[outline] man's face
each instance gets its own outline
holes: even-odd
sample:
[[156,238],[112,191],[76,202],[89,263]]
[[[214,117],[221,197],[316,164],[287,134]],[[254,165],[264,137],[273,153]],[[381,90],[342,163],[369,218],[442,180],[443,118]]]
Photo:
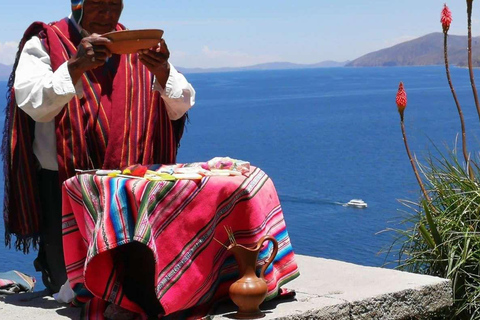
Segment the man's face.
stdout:
[[83,16],[81,22],[82,28],[91,33],[103,34],[114,30],[119,20],[123,7],[122,0],[86,0],[83,7]]

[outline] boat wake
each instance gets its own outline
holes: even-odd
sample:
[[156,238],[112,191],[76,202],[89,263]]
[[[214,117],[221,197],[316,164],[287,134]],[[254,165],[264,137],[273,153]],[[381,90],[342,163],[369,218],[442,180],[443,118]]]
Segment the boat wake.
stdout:
[[279,195],[280,201],[283,202],[299,203],[306,204],[320,204],[324,205],[326,204],[328,205],[345,204],[326,199],[305,198],[301,197],[297,197],[286,195]]
[[325,205],[340,205],[345,207],[362,208],[367,208],[367,203],[360,199],[353,199],[346,203],[344,202],[334,201],[326,199],[320,199],[310,198],[298,197],[286,195],[279,195],[280,201],[283,203],[287,202],[294,203],[310,204]]

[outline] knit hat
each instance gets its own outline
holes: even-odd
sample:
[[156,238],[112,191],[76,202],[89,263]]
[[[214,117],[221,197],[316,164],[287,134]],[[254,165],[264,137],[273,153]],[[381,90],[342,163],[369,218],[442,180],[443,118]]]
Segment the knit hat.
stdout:
[[85,0],[71,0],[72,10],[72,15],[75,20],[79,25],[83,16],[83,5]]
[[[72,11],[72,15],[75,20],[78,23],[76,24],[80,24],[83,16],[83,8],[84,2],[87,0],[71,0]],[[122,2],[122,9],[123,7],[123,0]]]

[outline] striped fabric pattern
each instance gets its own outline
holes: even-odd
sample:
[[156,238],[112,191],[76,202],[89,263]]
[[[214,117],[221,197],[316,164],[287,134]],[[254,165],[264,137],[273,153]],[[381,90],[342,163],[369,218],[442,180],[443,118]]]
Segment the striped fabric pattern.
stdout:
[[[278,198],[272,181],[260,168],[253,168],[248,176],[219,176],[205,177],[199,181],[183,180],[150,182],[146,180],[80,175],[65,181],[63,190],[64,204],[63,213],[64,221],[63,236],[68,278],[73,286],[84,284],[96,298],[116,303],[129,310],[141,312],[140,308],[124,296],[116,273],[120,267],[109,252],[116,247],[135,241],[145,244],[152,250],[156,263],[155,273],[157,297],[168,315],[187,310],[192,310],[226,297],[231,283],[238,279],[238,271],[234,256],[213,239],[228,245],[228,237],[224,227],[231,227],[238,243],[252,248],[260,238],[267,234],[274,236],[279,243],[279,251],[275,259],[266,272],[266,279],[268,287],[268,300],[278,295],[279,287],[297,277],[299,273]],[[266,241],[259,255],[259,270],[274,247]]]
[[36,281],[34,277],[29,276],[21,272],[14,270],[9,271],[0,273],[0,295],[5,294],[11,294],[23,292],[32,292],[34,289]]
[[71,4],[72,14],[73,18],[78,22],[80,22],[82,16],[83,6],[84,0],[71,0]]
[[[99,74],[91,70],[82,76],[84,99],[74,98],[56,118],[58,159],[62,181],[75,174],[75,169],[99,168],[121,168],[138,163],[146,164],[159,163],[166,164],[175,162],[178,141],[175,135],[174,122],[170,121],[159,92],[152,90],[153,77],[146,67],[141,64],[136,54],[116,56],[115,74],[112,85],[113,89],[110,97],[105,98],[105,80],[98,78]],[[64,49],[59,51],[57,59],[52,64],[54,70],[76,52],[77,42],[72,40],[71,29],[64,20],[52,26]],[[58,45],[51,42],[52,49]],[[119,25],[118,30],[125,29]]]
[[84,0],[71,0],[72,10],[76,10],[82,7],[83,5]]
[[[136,54],[127,55],[113,55],[105,66],[84,73],[81,79],[84,94],[82,98],[74,97],[55,118],[58,163],[60,183],[75,175],[75,169],[108,168],[121,168],[135,164],[169,164],[174,163],[186,118],[186,114],[179,120],[171,121],[159,92],[153,90],[153,76],[139,60]],[[39,165],[35,163],[32,146],[35,123],[28,115],[16,106],[13,87],[5,122],[2,149],[4,160],[5,188],[4,215],[6,230],[6,244],[10,244],[12,234],[17,236],[16,247],[27,252],[30,244],[36,245],[41,231],[39,222],[41,218],[36,178],[36,171]],[[22,41],[22,46],[32,35],[38,35],[50,56],[52,71],[56,70],[71,57],[75,55],[81,36],[68,18],[49,25],[41,23],[33,23],[26,32]],[[117,30],[126,29],[122,25],[118,25]]]
[[[8,81],[7,104],[2,141],[2,150],[4,182],[4,205],[5,245],[10,246],[13,242],[16,249],[28,253],[31,246],[37,247],[40,235],[40,224],[41,216],[38,191],[36,187],[37,183],[37,170],[38,166],[35,162],[32,146],[34,137],[34,122],[26,113],[17,106],[15,96],[14,84],[16,67],[19,61],[20,54],[26,42],[34,35],[43,37],[48,33],[53,34],[46,24],[40,23],[33,23],[25,32],[20,42],[13,69]],[[16,236],[16,241],[12,240],[12,235]]]
[[0,279],[0,288],[2,287],[6,287],[11,285],[15,283],[13,280],[4,279]]

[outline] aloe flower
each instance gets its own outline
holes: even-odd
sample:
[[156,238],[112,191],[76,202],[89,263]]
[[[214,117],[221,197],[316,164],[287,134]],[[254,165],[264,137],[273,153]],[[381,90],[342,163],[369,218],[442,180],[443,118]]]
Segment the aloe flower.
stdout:
[[401,117],[401,121],[403,121],[404,109],[406,108],[407,102],[407,97],[406,93],[404,89],[403,82],[400,82],[396,98],[396,102],[398,110],[399,113]]
[[470,178],[473,179],[474,177],[474,173],[469,161],[469,157],[467,149],[466,136],[466,131],[462,109],[460,105],[454,88],[452,82],[449,69],[448,52],[448,32],[452,19],[451,12],[445,3],[444,7],[441,13],[441,19],[440,21],[442,25],[444,36],[444,56],[446,72],[447,79],[451,90],[452,95],[456,104],[461,126],[462,136],[462,143],[463,155],[468,168]]
[[451,12],[447,5],[445,4],[444,3],[444,7],[441,13],[441,21],[440,19],[443,28],[443,32],[446,33],[447,33],[450,27],[450,25],[452,21],[452,17]]

